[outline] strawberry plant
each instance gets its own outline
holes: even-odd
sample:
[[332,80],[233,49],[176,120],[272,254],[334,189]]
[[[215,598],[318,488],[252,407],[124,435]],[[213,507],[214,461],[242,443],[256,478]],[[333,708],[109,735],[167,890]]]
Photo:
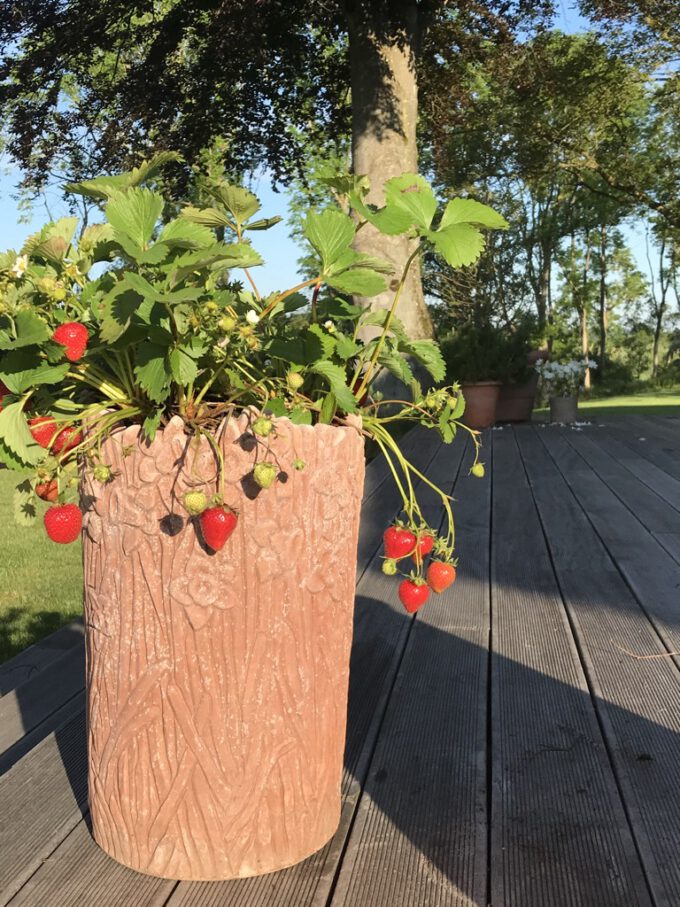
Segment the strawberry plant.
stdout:
[[[439,563],[452,564],[455,537],[450,498],[405,458],[389,430],[396,421],[424,425],[450,444],[461,428],[469,432],[478,451],[478,434],[461,424],[465,403],[458,385],[442,386],[446,366],[434,341],[409,339],[397,315],[408,272],[423,251],[440,256],[455,268],[472,264],[484,246],[483,229],[508,226],[493,210],[471,199],[453,199],[441,211],[432,189],[422,177],[409,173],[386,182],[384,207],[367,205],[365,179],[343,178],[329,182],[344,204],[308,212],[303,231],[317,263],[317,271],[293,287],[265,295],[259,292],[254,270],[262,265],[255,237],[280,219],[258,218],[259,202],[249,190],[223,182],[205,182],[203,206],[168,205],[152,185],[162,161],[152,161],[129,173],[102,177],[67,187],[99,206],[102,220],[79,229],[75,217],[49,223],[19,250],[0,255],[0,460],[11,468],[34,472],[17,487],[17,519],[27,524],[36,518],[41,499],[52,505],[44,517],[49,534],[61,543],[77,538],[77,471],[89,470],[100,484],[116,482],[116,474],[101,459],[102,442],[121,426],[138,423],[148,441],[176,415],[183,420],[187,435],[209,440],[217,465],[215,487],[198,486],[180,501],[212,550],[220,550],[233,530],[237,516],[223,507],[224,469],[216,433],[225,419],[246,412],[252,432],[252,468],[248,478],[260,494],[285,477],[287,468],[305,469],[300,458],[286,464],[271,461],[270,440],[276,433],[274,417],[286,417],[295,424],[350,424],[378,443],[403,499],[403,520],[386,534],[387,572],[406,556],[416,563],[407,590],[421,602],[426,596],[424,560],[431,555]],[[402,274],[393,274],[389,263],[353,250],[354,234],[368,224],[387,235],[407,234],[414,249]],[[417,480],[438,491],[448,520],[442,535],[425,523],[414,490]],[[405,389],[398,399],[384,399],[375,382],[385,371],[397,377]],[[393,293],[390,308],[375,311],[358,305],[355,298],[383,294],[389,286]],[[413,372],[414,361],[430,374],[433,387],[423,388]],[[474,474],[484,470],[475,458]]]

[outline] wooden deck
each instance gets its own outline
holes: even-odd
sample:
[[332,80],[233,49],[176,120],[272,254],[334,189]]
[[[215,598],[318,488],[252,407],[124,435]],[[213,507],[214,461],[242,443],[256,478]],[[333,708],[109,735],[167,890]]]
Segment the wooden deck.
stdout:
[[[54,907],[327,907],[637,907],[680,903],[680,418],[630,416],[579,429],[527,426],[492,431],[486,439],[487,479],[468,477],[469,452],[461,442],[447,448],[418,433],[407,439],[414,460],[456,495],[461,564],[457,584],[411,619],[400,609],[394,580],[380,573],[380,536],[399,504],[383,464],[375,461],[368,470],[361,539],[342,824],[332,843],[313,857],[288,871],[234,883],[179,883],[135,874],[106,857],[89,836],[86,799],[82,633],[73,626],[0,669],[0,904]],[[424,494],[430,521],[440,519],[434,499]]]

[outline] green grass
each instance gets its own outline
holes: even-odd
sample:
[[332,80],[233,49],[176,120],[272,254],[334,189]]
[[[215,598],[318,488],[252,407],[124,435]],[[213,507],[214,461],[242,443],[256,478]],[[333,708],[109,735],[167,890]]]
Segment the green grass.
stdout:
[[[622,416],[626,414],[675,415],[680,416],[680,392],[676,389],[664,390],[654,389],[633,394],[607,397],[597,397],[579,400],[579,412],[587,419],[601,416],[614,415]],[[537,410],[538,414],[547,413],[547,408]]]
[[32,528],[19,527],[13,521],[13,492],[18,480],[18,474],[2,468],[0,472],[0,513],[3,524],[0,564],[0,662],[13,656],[31,644],[82,614],[82,580],[81,547],[79,542],[71,545],[57,545],[48,539],[43,529],[41,517]]

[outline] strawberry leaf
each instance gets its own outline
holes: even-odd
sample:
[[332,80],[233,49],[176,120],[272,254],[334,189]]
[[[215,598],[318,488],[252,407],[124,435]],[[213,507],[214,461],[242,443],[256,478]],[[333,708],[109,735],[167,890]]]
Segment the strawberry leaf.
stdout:
[[386,207],[400,210],[408,213],[411,223],[423,230],[428,230],[432,222],[437,206],[436,199],[427,181],[421,175],[410,173],[405,173],[388,181],[385,186],[385,195]]
[[326,278],[326,283],[333,288],[346,293],[370,297],[380,294],[387,289],[386,283],[381,275],[370,269],[357,267],[344,271],[340,274]]
[[113,195],[106,206],[105,212],[108,221],[117,231],[130,239],[139,249],[143,249],[150,240],[163,209],[164,203],[161,195],[150,190],[139,188],[134,188]]
[[37,513],[35,493],[32,485],[30,479],[25,479],[16,486],[13,498],[14,519],[18,525],[29,527],[35,523]]
[[319,212],[312,211],[308,215],[303,226],[304,235],[321,258],[322,266],[324,271],[332,267],[339,257],[348,250],[354,238],[355,230],[355,225],[349,216],[338,210],[329,208]]
[[160,403],[169,397],[171,376],[166,365],[166,348],[152,343],[141,343],[137,350],[137,364],[135,368],[135,374],[141,387],[152,401]]
[[483,234],[475,227],[467,223],[458,223],[446,227],[435,232],[428,232],[427,237],[450,266],[455,268],[464,267],[475,262],[485,247],[485,240]]
[[505,219],[493,209],[473,199],[456,198],[450,201],[446,207],[439,226],[439,230],[445,229],[450,225],[462,223],[473,224],[494,229],[507,229],[509,225]]
[[0,438],[4,446],[18,459],[26,465],[34,465],[45,456],[44,451],[34,440],[29,430],[23,410],[23,405],[20,401],[5,407],[0,412]]
[[322,360],[312,364],[310,370],[324,378],[330,387],[332,393],[336,399],[338,407],[347,412],[355,412],[357,408],[355,397],[346,382],[346,376],[344,368],[329,361]]

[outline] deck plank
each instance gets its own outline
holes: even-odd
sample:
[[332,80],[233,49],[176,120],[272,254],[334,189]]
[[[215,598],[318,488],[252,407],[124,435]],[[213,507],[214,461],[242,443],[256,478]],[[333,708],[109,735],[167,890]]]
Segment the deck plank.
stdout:
[[70,699],[77,695],[83,689],[85,680],[85,654],[84,645],[80,643],[65,651],[35,676],[7,694],[0,699],[0,754],[7,750],[25,735],[36,728]]
[[680,793],[675,778],[680,756],[680,675],[669,658],[636,658],[626,655],[623,649],[636,655],[664,654],[662,644],[556,466],[533,431],[517,431],[517,437],[550,546],[555,568],[573,625],[634,834],[656,904],[676,904],[680,881],[680,867],[676,858],[680,847]]
[[588,462],[578,452],[569,431],[557,429],[544,429],[539,435],[612,558],[669,652],[680,652],[680,613],[678,605],[678,590],[680,586],[680,566],[627,506],[614,493]]
[[58,658],[67,650],[77,645],[82,644],[84,631],[82,619],[70,623],[25,649],[14,657],[0,664],[0,698],[27,681],[32,679],[51,662]]
[[461,576],[448,592],[432,599],[416,616],[395,684],[332,902],[333,907],[417,907],[472,907],[486,903],[486,688],[488,649],[488,588],[489,484],[468,477],[469,455],[455,486]]
[[650,904],[632,837],[614,779],[585,677],[546,546],[542,529],[512,430],[494,437],[492,541],[492,755],[491,902],[500,907],[629,907]]
[[81,819],[86,806],[87,787],[86,781],[85,720],[83,711],[47,738],[0,779],[0,904],[4,905],[44,862]]

